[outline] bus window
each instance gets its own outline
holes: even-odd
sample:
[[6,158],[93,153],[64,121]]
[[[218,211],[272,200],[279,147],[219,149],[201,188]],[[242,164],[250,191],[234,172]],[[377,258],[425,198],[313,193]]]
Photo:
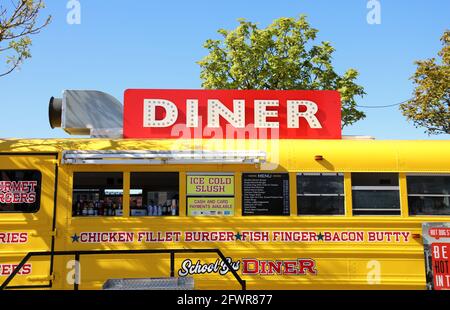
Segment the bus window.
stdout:
[[400,200],[398,174],[396,173],[352,173],[351,177],[352,179],[353,215],[400,215]]
[[409,215],[450,215],[450,175],[428,175],[424,176],[416,175],[407,175],[407,181],[409,213]]
[[176,216],[179,212],[179,173],[153,172],[137,172],[135,173],[131,173],[130,180],[130,216]]
[[120,172],[75,172],[73,176],[73,206],[72,213],[74,217],[95,216],[121,216],[123,211],[122,209],[123,201],[123,174]]
[[41,177],[41,172],[36,170],[0,170],[0,213],[34,213],[38,211],[40,207]]
[[342,173],[301,173],[297,175],[297,193],[298,215],[345,215],[344,200],[344,178]]

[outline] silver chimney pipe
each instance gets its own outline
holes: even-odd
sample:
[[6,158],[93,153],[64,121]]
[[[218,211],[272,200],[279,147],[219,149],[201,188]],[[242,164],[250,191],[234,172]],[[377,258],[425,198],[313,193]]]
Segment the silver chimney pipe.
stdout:
[[62,98],[51,97],[49,104],[49,120],[51,128],[61,128],[71,135],[88,135],[92,137],[115,138],[121,138],[123,135],[123,106],[121,102],[112,96],[104,92],[87,90],[64,90]]

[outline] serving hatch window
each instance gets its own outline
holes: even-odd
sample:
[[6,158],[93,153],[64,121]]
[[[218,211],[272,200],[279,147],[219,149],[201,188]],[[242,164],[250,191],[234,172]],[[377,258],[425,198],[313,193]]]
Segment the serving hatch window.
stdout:
[[123,172],[75,172],[73,176],[73,204],[72,213],[75,217],[98,216],[122,216],[123,210]]
[[177,216],[179,213],[179,174],[171,172],[135,172],[130,174],[130,216]]
[[352,195],[353,215],[401,215],[400,204],[399,181],[398,173],[351,173],[352,187]]
[[450,215],[450,175],[407,175],[408,204],[409,208],[409,215]]
[[342,173],[301,173],[297,175],[297,193],[298,215],[345,215],[344,198],[344,177]]
[[38,211],[40,207],[41,179],[41,172],[37,170],[0,170],[0,213],[34,213]]

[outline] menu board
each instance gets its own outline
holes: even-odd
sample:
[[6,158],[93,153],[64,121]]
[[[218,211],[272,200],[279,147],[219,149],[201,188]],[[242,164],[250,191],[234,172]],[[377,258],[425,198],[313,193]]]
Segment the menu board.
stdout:
[[289,175],[286,173],[244,173],[242,176],[242,189],[243,211],[243,215],[290,215],[289,198]]

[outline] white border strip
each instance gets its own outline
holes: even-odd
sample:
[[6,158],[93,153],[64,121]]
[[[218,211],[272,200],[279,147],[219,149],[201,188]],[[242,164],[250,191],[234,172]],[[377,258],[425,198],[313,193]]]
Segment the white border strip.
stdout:
[[399,190],[399,186],[352,186],[352,190],[367,190],[384,191],[397,191]]
[[417,197],[450,197],[450,194],[408,194],[408,196]]
[[443,176],[450,177],[450,173],[447,174],[443,173],[408,173],[406,174],[407,178],[409,176]]

